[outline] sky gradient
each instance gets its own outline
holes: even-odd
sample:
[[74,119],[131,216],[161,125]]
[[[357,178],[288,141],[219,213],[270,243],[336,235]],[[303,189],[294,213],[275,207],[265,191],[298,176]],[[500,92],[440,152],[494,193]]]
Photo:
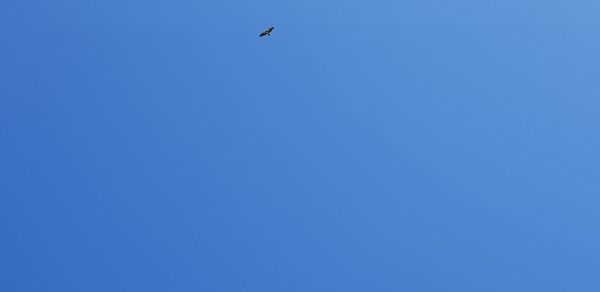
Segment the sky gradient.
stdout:
[[[261,291],[364,291],[600,292],[600,33],[600,2],[590,0],[408,1],[187,1],[27,1],[2,1],[0,12],[0,291]],[[276,26],[271,38],[257,38],[268,26]]]

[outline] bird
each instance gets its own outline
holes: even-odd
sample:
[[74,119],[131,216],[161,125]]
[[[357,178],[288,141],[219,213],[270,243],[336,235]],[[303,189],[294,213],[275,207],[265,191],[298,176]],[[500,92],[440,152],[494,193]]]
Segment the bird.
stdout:
[[259,37],[270,36],[271,36],[271,34],[274,29],[274,27],[271,27],[266,30],[260,33]]

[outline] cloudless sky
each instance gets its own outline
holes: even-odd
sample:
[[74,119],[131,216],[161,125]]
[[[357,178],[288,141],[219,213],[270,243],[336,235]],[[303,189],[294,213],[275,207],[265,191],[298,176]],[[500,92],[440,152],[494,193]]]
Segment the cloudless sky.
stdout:
[[[600,291],[600,1],[512,0],[298,1],[183,0],[25,1],[1,1],[0,17],[0,291],[278,291],[499,291]],[[257,38],[268,26],[276,26],[271,38]]]

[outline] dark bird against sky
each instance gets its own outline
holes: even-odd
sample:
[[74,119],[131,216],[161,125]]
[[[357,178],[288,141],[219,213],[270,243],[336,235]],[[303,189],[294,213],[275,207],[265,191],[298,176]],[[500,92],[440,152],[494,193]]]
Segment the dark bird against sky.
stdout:
[[269,37],[274,29],[274,27],[271,27],[261,33],[261,34],[258,36],[263,37],[268,35]]

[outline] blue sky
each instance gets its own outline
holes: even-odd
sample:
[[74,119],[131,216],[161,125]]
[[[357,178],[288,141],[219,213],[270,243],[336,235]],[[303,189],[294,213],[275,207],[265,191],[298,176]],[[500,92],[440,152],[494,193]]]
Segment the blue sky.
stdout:
[[[472,1],[219,1],[4,1],[0,6],[0,251],[0,291],[600,291],[600,196],[600,44],[599,1]],[[268,26],[277,27],[271,38],[257,37]]]

